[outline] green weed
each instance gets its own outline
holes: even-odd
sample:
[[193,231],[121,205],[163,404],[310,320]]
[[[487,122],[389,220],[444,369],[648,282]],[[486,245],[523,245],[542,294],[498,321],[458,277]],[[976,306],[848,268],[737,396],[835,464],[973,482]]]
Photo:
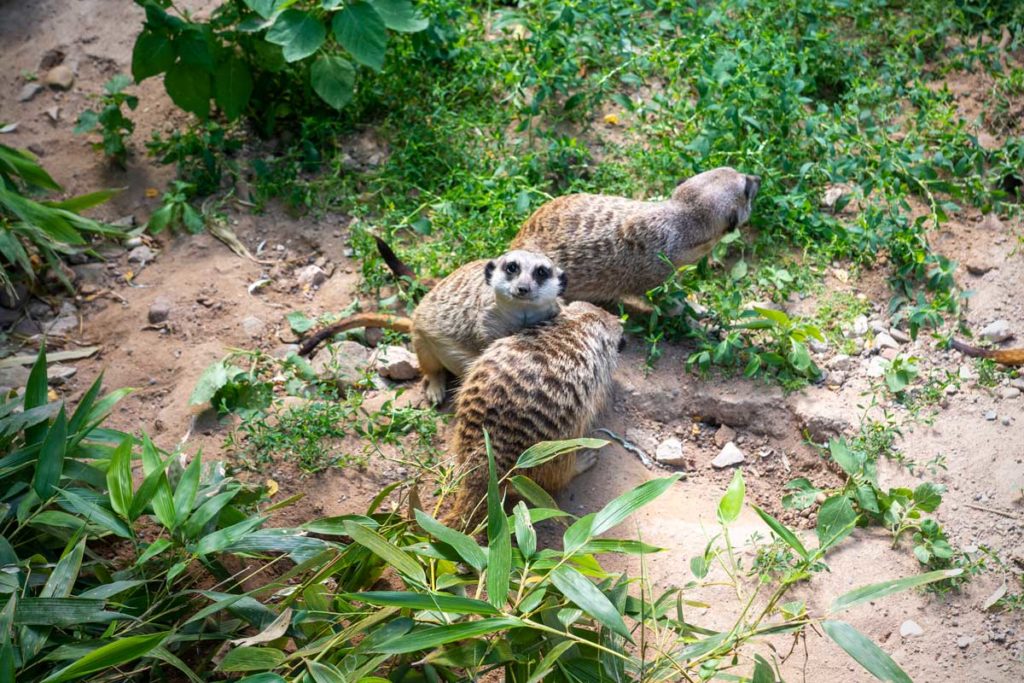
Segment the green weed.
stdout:
[[132,79],[125,75],[119,74],[108,81],[104,86],[105,93],[98,97],[101,107],[99,111],[88,109],[82,112],[76,123],[74,134],[88,133],[100,127],[103,141],[93,145],[95,149],[102,150],[105,156],[123,169],[125,165],[128,151],[124,141],[134,130],[134,124],[120,108],[125,104],[131,111],[138,107],[138,97],[124,93],[124,89],[132,84]]

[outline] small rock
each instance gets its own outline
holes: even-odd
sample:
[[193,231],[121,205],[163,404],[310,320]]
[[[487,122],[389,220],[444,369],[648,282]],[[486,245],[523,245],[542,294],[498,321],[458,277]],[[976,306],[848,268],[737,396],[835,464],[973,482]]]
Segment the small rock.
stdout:
[[1002,426],[1010,426],[1012,423],[1012,418],[1009,416],[1004,416],[1001,421]]
[[912,620],[905,620],[900,627],[900,635],[905,638],[910,637],[915,637],[923,635],[924,632],[921,626]]
[[125,240],[124,244],[125,248],[130,249],[134,249],[138,247],[143,245],[143,240],[140,236],[136,236]]
[[886,332],[882,332],[875,335],[874,340],[874,346],[877,348],[885,348],[898,349],[899,345],[893,337]]
[[970,380],[975,379],[974,373],[971,367],[967,365],[961,365],[958,371],[958,375],[959,379],[966,381]]
[[171,302],[166,298],[162,297],[158,297],[149,308],[148,315],[148,320],[150,324],[157,324],[166,321],[169,317],[171,310]]
[[154,260],[156,254],[147,246],[143,245],[133,248],[129,253],[128,258],[129,262],[136,262],[143,265]]
[[0,385],[8,387],[14,387],[16,388],[23,387],[27,384],[30,372],[29,368],[21,365],[9,366],[11,367],[0,368]]
[[77,331],[79,328],[79,318],[77,308],[69,302],[63,302],[56,318],[51,322],[44,325],[46,333],[52,335],[67,335]]
[[889,366],[890,362],[880,356],[875,356],[871,358],[866,371],[866,376],[873,378],[879,378],[884,376],[886,370]]
[[880,353],[880,356],[886,360],[893,361],[899,354],[897,350],[892,348],[883,348]]
[[63,51],[58,48],[52,48],[45,52],[39,64],[39,71],[45,71],[51,69],[56,66],[63,63],[66,55]]
[[685,464],[683,449],[683,444],[678,438],[670,437],[659,444],[655,453],[655,458],[659,463],[670,466],[681,466]]
[[59,386],[63,384],[77,373],[77,368],[73,366],[65,365],[59,363],[55,363],[47,366],[47,376],[49,385]]
[[869,326],[873,333],[877,334],[887,332],[888,326],[880,320],[874,319],[869,322]]
[[728,442],[722,449],[717,457],[711,463],[713,467],[721,469],[745,462],[745,454],[732,442]]
[[70,67],[64,64],[59,64],[48,71],[42,80],[50,87],[62,90],[66,90],[70,89],[74,82],[75,78],[74,74]]
[[849,189],[842,185],[832,185],[827,188],[823,196],[821,203],[822,207],[830,209],[834,209],[841,198],[849,194]]
[[44,87],[38,82],[25,83],[18,96],[18,102],[27,102],[34,98]]
[[719,448],[723,448],[728,443],[732,441],[736,438],[736,431],[727,425],[724,424],[719,427],[714,436],[715,443]]
[[991,410],[986,412],[984,416],[987,421],[994,421],[998,418],[996,411]]
[[24,304],[28,296],[28,289],[23,283],[15,283],[11,286],[13,291],[9,291],[7,287],[0,287],[0,307],[10,309],[18,309]]
[[832,369],[842,371],[850,371],[853,367],[853,360],[849,355],[843,354],[839,354],[834,357],[828,365]]
[[261,337],[265,329],[265,322],[254,316],[248,316],[240,323],[245,334],[251,338],[257,338]]
[[827,342],[816,340],[818,339],[811,339],[809,342],[809,347],[813,352],[821,354],[827,352],[829,348],[829,346]]
[[985,327],[980,333],[982,338],[992,343],[999,343],[1008,340],[1014,336],[1009,327],[1008,321],[1004,319],[1000,319],[994,321]]
[[57,105],[52,107],[48,108],[44,111],[50,119],[52,123],[56,123],[59,121],[60,109]]
[[297,344],[285,344],[272,351],[272,356],[279,359],[283,359],[288,357],[294,353],[298,353],[300,346]]
[[296,281],[301,287],[308,288],[318,288],[329,278],[322,268],[316,265],[308,265],[298,270],[296,274]]
[[965,649],[972,643],[974,639],[970,636],[965,635],[958,638],[956,642],[958,648]]
[[893,339],[901,344],[905,344],[911,341],[910,335],[903,331],[897,328],[893,327],[889,329],[889,333]]
[[[112,222],[111,225],[116,227],[129,229],[135,227],[137,223],[135,216],[133,214],[129,214],[118,219]],[[143,243],[141,239],[136,237],[128,240],[125,244],[126,247],[131,248]],[[127,244],[134,239],[138,239],[138,243],[130,246]]]
[[1018,398],[1021,394],[1021,390],[1017,388],[1012,386],[1002,388],[1000,392],[1000,397],[1005,400],[1014,399]]
[[944,392],[947,396],[951,396],[957,394],[959,390],[955,385],[951,384],[945,387]]
[[366,367],[371,363],[372,354],[371,350],[355,342],[345,340],[328,345],[316,355],[312,363],[314,369],[322,380],[333,382],[342,388],[353,386],[362,381]]
[[833,370],[828,375],[826,379],[826,386],[840,387],[844,385],[848,378],[848,375],[845,371]]
[[866,316],[861,315],[856,318],[853,323],[853,332],[854,336],[861,337],[865,335],[869,328],[868,321]]
[[646,453],[654,451],[657,447],[657,441],[654,435],[645,430],[634,428],[628,428],[625,433],[625,439],[642,450]]
[[378,348],[374,355],[374,361],[378,369],[378,374],[383,377],[395,381],[408,381],[416,378],[421,374],[417,356],[404,347],[398,346],[384,346]]
[[1010,386],[1018,389],[1024,392],[1024,377],[1019,377],[1021,378],[1016,378],[1010,381]]
[[969,274],[979,277],[992,270],[994,266],[987,261],[977,260],[969,261],[965,264]]

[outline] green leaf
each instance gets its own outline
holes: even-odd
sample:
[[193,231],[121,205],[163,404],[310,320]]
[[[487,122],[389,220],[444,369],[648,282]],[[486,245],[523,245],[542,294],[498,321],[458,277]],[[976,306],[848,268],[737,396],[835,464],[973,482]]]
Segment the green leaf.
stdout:
[[104,600],[73,597],[55,597],[53,598],[19,598],[15,612],[15,624],[20,625],[63,627],[94,623],[106,623],[121,616],[114,612],[103,611]]
[[535,554],[537,547],[537,537],[536,532],[530,520],[528,509],[523,501],[519,501],[514,509],[515,530],[517,545],[525,558],[529,559]]
[[133,442],[131,437],[126,437],[112,453],[106,476],[110,502],[113,510],[122,517],[128,519],[133,497],[131,468],[132,446]]
[[276,668],[284,662],[285,654],[279,650],[267,647],[238,647],[228,652],[217,668],[220,672],[232,672],[263,671]]
[[585,448],[596,449],[606,446],[609,442],[604,440],[588,438],[579,438],[577,439],[539,442],[529,448],[520,455],[515,466],[516,469],[524,469],[538,466],[563,454]]
[[717,513],[719,521],[724,524],[728,524],[734,521],[738,518],[741,511],[745,495],[745,484],[741,470],[737,469],[734,474],[733,478],[719,504]]
[[32,487],[41,500],[45,500],[54,495],[63,471],[67,442],[67,421],[63,404],[56,418],[52,424],[46,434],[41,447],[32,483]]
[[344,595],[346,599],[364,602],[369,604],[381,606],[391,606],[409,609],[447,612],[461,614],[497,615],[501,613],[490,604],[484,601],[441,593],[431,592],[367,591]]
[[630,515],[659,497],[679,479],[680,475],[676,474],[668,477],[648,481],[611,501],[595,515],[591,535],[596,536],[601,534],[622,522]]
[[352,100],[354,92],[355,72],[351,63],[343,58],[325,55],[317,58],[310,69],[311,84],[315,92],[328,104],[336,110],[341,110]]
[[171,490],[165,472],[168,462],[161,460],[157,450],[147,435],[143,433],[142,456],[143,471],[145,476],[156,473],[158,480],[155,493],[152,499],[152,504],[155,515],[162,525],[168,529],[174,529],[178,523],[175,514],[175,508]]
[[963,569],[957,568],[929,572],[918,575],[906,577],[864,586],[837,597],[833,602],[830,608],[831,612],[835,613],[845,610],[862,603],[876,600],[894,593],[928,584],[934,582],[954,578],[963,574]]
[[189,405],[204,405],[210,402],[219,390],[229,383],[228,369],[222,361],[217,361],[205,369],[197,382],[197,384],[189,399]]
[[817,529],[816,529],[819,541],[819,548],[823,550],[833,547],[852,532],[856,523],[857,516],[849,499],[841,495],[831,497],[824,502],[818,512]]
[[799,539],[793,532],[768,513],[756,505],[752,505],[755,511],[768,526],[794,550],[804,559],[807,560],[809,556],[808,552]]
[[511,537],[507,518],[503,510],[501,497],[498,486],[495,460],[489,436],[485,430],[485,445],[488,461],[489,477],[488,481],[487,504],[488,519],[487,523],[488,555],[488,566],[486,576],[487,593],[490,603],[499,609],[507,603],[511,576]]
[[518,475],[508,478],[509,482],[520,496],[536,507],[548,509],[558,509],[558,504],[552,497],[531,479],[524,475]]
[[815,487],[808,479],[802,477],[793,480],[784,485],[784,489],[794,490],[794,493],[785,494],[782,500],[784,508],[801,510],[813,505],[818,495],[822,490]]
[[843,470],[847,475],[852,476],[858,473],[861,468],[861,462],[855,453],[851,452],[845,439],[832,439],[829,443],[830,452],[834,460]]
[[423,586],[427,584],[425,575],[422,568],[413,557],[393,544],[376,532],[354,522],[346,521],[345,527],[352,539],[372,552],[382,559],[393,568],[418,585]]
[[223,529],[218,530],[202,538],[195,547],[195,554],[200,555],[206,555],[218,552],[238,541],[250,532],[264,523],[269,517],[263,516],[249,518]]
[[253,89],[253,82],[249,67],[244,61],[236,57],[232,56],[218,65],[214,74],[214,99],[228,120],[237,119],[245,110],[249,102]]
[[192,511],[199,485],[201,462],[201,453],[197,453],[186,468],[183,473],[174,492],[173,498],[174,516],[177,523],[184,521]]
[[148,78],[168,70],[174,63],[175,55],[173,46],[170,40],[162,34],[144,30],[137,38],[133,48],[131,69],[135,81],[139,83]]
[[755,655],[755,666],[752,678],[750,683],[775,683],[776,679],[775,674],[770,664],[760,655]]
[[172,541],[166,538],[160,538],[150,544],[142,554],[138,558],[135,563],[135,566],[142,566],[151,559],[164,551],[173,545]]
[[692,558],[691,557],[690,566],[691,571],[696,578],[701,579],[707,575],[709,567],[707,560],[704,556],[699,555]]
[[558,659],[570,648],[575,644],[570,640],[565,640],[552,647],[549,651],[541,660],[536,667],[531,673],[527,683],[541,683],[553,669]]
[[446,643],[476,637],[523,626],[519,619],[511,617],[492,617],[473,621],[420,629],[409,633],[400,638],[392,639],[371,648],[372,652],[391,654],[400,654],[432,649]]
[[326,37],[326,29],[320,21],[308,13],[293,9],[288,9],[281,13],[266,34],[266,41],[282,46],[284,59],[290,63],[303,59],[315,53],[322,45]]
[[200,66],[179,62],[168,68],[164,81],[166,91],[173,102],[182,109],[196,115],[202,119],[208,119],[210,111],[210,100],[212,93],[211,79],[209,72]]
[[227,504],[239,493],[238,488],[220,493],[206,501],[195,510],[185,522],[181,531],[187,538],[196,538],[207,524],[214,519]]
[[99,114],[92,110],[87,109],[80,114],[73,130],[73,134],[78,135],[90,132],[99,124]]
[[415,515],[417,522],[423,530],[438,540],[452,547],[464,561],[478,572],[482,572],[487,565],[487,558],[483,551],[475,541],[467,535],[447,527],[431,517],[421,510],[415,509]]
[[311,329],[315,325],[315,321],[307,317],[306,315],[299,311],[294,311],[287,314],[286,317],[293,332],[297,334],[301,334],[306,332]]
[[746,261],[741,259],[734,264],[730,272],[730,278],[734,281],[738,281],[745,277],[748,271],[748,267]]
[[69,490],[61,490],[60,494],[76,512],[87,520],[122,538],[130,539],[133,535],[129,527],[111,512],[85,499]]
[[73,539],[54,568],[40,593],[40,598],[62,598],[70,596],[79,574],[85,549],[87,539],[84,537],[77,541]]
[[60,201],[46,202],[44,205],[77,213],[104,203],[121,192],[121,189],[105,189],[72,197],[68,199]]
[[573,603],[604,626],[610,629],[632,643],[632,637],[621,616],[606,596],[588,579],[573,568],[567,565],[562,565],[550,573],[550,580],[561,593]]
[[883,651],[873,642],[846,622],[831,620],[822,621],[822,626],[828,636],[835,642],[856,661],[879,680],[894,683],[913,683],[908,675]]
[[421,16],[410,0],[372,0],[371,4],[383,20],[384,24],[390,29],[395,31],[412,33],[422,31],[429,25],[428,21]]
[[[23,400],[24,411],[28,412],[35,408],[48,404],[48,387],[46,349],[44,344],[40,349],[38,356],[30,371]],[[48,432],[47,424],[35,424],[25,429],[24,443],[27,447],[42,443]]]
[[387,33],[384,22],[372,6],[366,2],[357,2],[346,6],[344,10],[335,14],[332,21],[332,26],[335,38],[353,57],[356,61],[378,71],[382,68],[386,51]]
[[945,487],[941,485],[929,482],[921,483],[914,491],[913,496],[914,502],[921,511],[932,513],[941,505],[942,495],[945,491]]
[[313,679],[313,683],[346,683],[344,675],[334,666],[311,660],[306,662],[306,666],[310,675]]
[[120,667],[150,652],[172,634],[170,630],[141,636],[132,636],[121,638],[93,650],[70,665],[44,679],[41,683],[60,683],[84,677],[88,674]]

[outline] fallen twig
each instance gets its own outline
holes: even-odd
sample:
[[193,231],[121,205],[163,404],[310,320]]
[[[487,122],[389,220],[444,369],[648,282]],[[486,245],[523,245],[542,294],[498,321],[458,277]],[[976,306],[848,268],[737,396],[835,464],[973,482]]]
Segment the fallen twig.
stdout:
[[631,452],[638,456],[643,465],[649,469],[653,469],[657,468],[664,469],[669,469],[669,468],[657,462],[638,446],[609,430],[604,428],[595,429],[596,432],[602,432],[606,434],[626,450]]
[[976,510],[988,512],[994,514],[1020,522],[1024,522],[1024,519],[1012,513],[992,508],[971,503],[965,503],[966,506]]

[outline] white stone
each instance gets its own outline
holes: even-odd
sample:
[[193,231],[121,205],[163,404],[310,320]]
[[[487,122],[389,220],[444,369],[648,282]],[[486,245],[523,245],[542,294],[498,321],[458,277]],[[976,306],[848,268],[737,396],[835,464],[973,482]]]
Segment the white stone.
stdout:
[[310,288],[317,288],[327,281],[328,277],[325,271],[317,265],[309,265],[298,270],[296,274],[296,279],[299,285]]
[[249,316],[242,320],[241,324],[242,328],[246,335],[252,338],[259,338],[263,334],[265,327],[265,323],[260,319],[254,316]]
[[659,444],[655,453],[655,459],[662,464],[672,466],[680,466],[685,464],[683,449],[683,444],[678,438],[670,437]]
[[828,366],[832,369],[842,371],[850,371],[853,367],[853,359],[848,355],[842,354],[834,356]]
[[878,378],[883,377],[890,364],[888,361],[880,356],[873,356],[869,362],[866,372],[867,377]]
[[994,321],[985,327],[980,333],[981,337],[990,342],[997,343],[1010,339],[1014,336],[1010,329],[1008,321],[1004,319],[1000,319]]
[[54,386],[58,386],[63,384],[77,373],[77,368],[73,366],[65,365],[59,363],[55,363],[47,366],[47,373],[48,383]]
[[924,634],[922,627],[912,620],[905,620],[900,627],[900,635],[905,638],[910,637],[917,637]]
[[745,462],[745,454],[732,442],[728,442],[722,449],[718,456],[711,463],[713,467],[721,469]]
[[1000,397],[1003,399],[1014,399],[1018,398],[1021,394],[1021,390],[1012,386],[1004,387],[1000,392]]
[[384,346],[377,349],[374,358],[380,376],[395,381],[407,381],[417,378],[421,373],[417,356],[402,346]]
[[880,332],[874,338],[874,344],[876,348],[885,348],[898,349],[900,345],[895,339],[886,332]]
[[862,315],[855,318],[853,325],[853,334],[858,337],[864,336],[869,329],[867,317]]

